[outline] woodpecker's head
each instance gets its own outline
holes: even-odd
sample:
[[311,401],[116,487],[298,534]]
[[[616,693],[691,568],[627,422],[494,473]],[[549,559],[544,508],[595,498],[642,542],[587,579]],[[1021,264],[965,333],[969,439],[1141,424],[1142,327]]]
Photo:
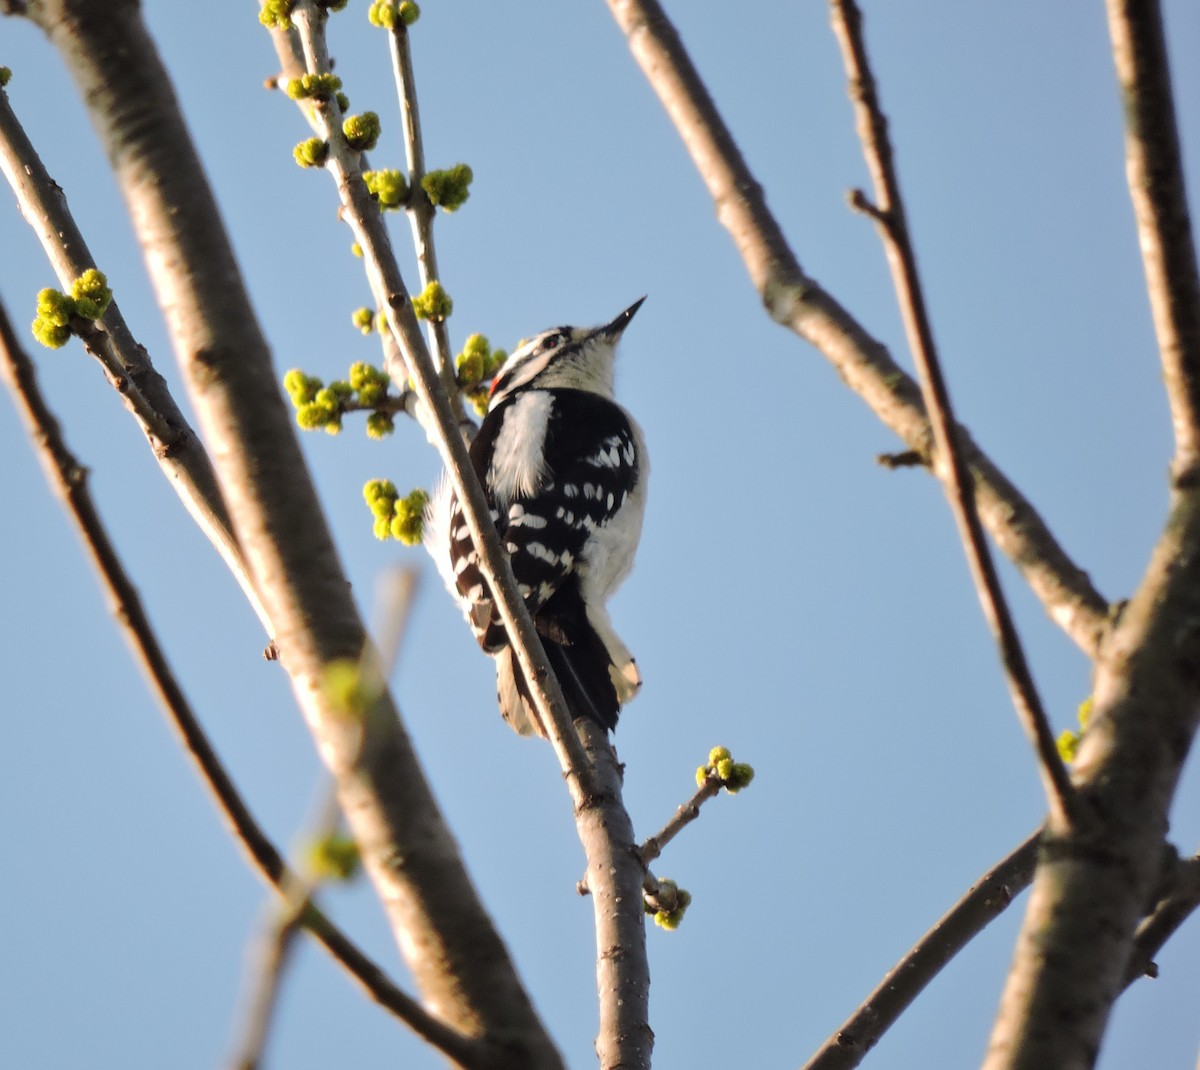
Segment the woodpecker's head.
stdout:
[[593,328],[557,327],[543,332],[521,344],[507,359],[491,383],[489,412],[525,389],[569,388],[597,393],[609,399],[613,397],[614,365],[616,346],[623,332],[644,301],[644,296],[607,324]]

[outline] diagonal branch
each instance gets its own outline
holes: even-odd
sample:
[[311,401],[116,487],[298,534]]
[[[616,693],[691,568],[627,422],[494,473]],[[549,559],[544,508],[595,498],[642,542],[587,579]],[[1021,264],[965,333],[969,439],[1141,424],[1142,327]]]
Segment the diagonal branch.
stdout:
[[[122,563],[95,508],[87,484],[87,472],[67,447],[59,426],[41,394],[32,361],[19,345],[5,310],[0,305],[0,377],[8,387],[53,488],[66,507],[86,547],[110,601],[111,609],[171,724],[234,835],[262,876],[280,891],[296,878],[250,811],[208,739],[160,645],[137,592]],[[463,1065],[472,1065],[472,1041],[432,1016],[401,989],[314,905],[304,919],[305,926],[371,997],[411,1027],[415,1033]]]
[[1107,12],[1114,59],[1124,105],[1126,168],[1152,313],[1172,417],[1177,452],[1174,463],[1176,478],[1195,476],[1200,460],[1200,284],[1189,213],[1161,12],[1156,0],[1107,0]]
[[1077,817],[1075,795],[1005,599],[979,519],[965,461],[959,446],[951,401],[941,368],[920,281],[886,124],[865,50],[860,10],[854,0],[833,0],[831,7],[834,31],[842,50],[859,132],[878,203],[868,207],[861,192],[854,197],[859,206],[867,206],[883,240],[909,343],[920,376],[925,406],[930,418],[935,448],[934,469],[943,485],[956,522],[985,618],[999,649],[1008,687],[1020,720],[1037,754],[1040,772],[1051,809],[1070,821]]
[[[147,437],[157,461],[186,508],[229,567],[269,635],[272,629],[230,525],[230,521],[209,457],[144,348],[136,342],[114,298],[99,325],[93,324],[81,336],[87,349],[100,361],[108,378]],[[51,178],[11,108],[7,92],[0,87],[0,167],[14,192],[24,217],[36,233],[63,289],[88,269],[98,266],[71,214],[62,188]]]
[[[917,385],[886,351],[816,280],[804,272],[765,203],[760,186],[744,160],[673,27],[657,0],[607,0],[610,10],[629,41],[630,50],[675,125],[716,205],[718,219],[729,231],[770,316],[816,347],[833,365],[841,377],[909,447],[929,459],[931,431]],[[1002,552],[1013,561],[1052,619],[1088,654],[1094,656],[1107,629],[1108,603],[1061,547],[1031,504],[963,432],[959,431],[961,448],[973,476],[979,516]]]
[[803,1070],[848,1070],[859,1065],[873,1046],[944,967],[1024,890],[1033,878],[1041,834],[1039,829],[985,874],[962,897],[889,972],[860,1006],[804,1065]]

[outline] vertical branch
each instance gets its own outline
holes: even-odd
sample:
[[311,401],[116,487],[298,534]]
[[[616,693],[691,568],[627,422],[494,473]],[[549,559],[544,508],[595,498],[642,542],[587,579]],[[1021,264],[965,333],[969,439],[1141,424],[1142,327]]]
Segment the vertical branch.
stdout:
[[935,469],[944,486],[957,525],[984,615],[999,649],[1009,691],[1023,727],[1034,746],[1050,810],[1064,820],[1075,819],[1075,795],[1035,685],[1002,590],[979,519],[972,479],[957,439],[957,428],[938,356],[920,282],[885,119],[878,100],[862,34],[861,14],[854,0],[833,0],[831,7],[834,30],[841,46],[864,151],[878,202],[873,206],[857,191],[853,203],[875,220],[883,240],[911,350],[920,375],[922,392],[936,447]]
[[1172,417],[1176,445],[1175,478],[1196,477],[1200,459],[1200,282],[1190,221],[1162,17],[1158,0],[1109,0],[1106,5],[1116,71],[1124,103],[1126,168],[1150,303]]
[[[433,281],[441,279],[433,236],[433,227],[436,211],[421,185],[426,168],[408,25],[398,17],[388,32],[389,46],[398,95],[399,110],[402,117],[410,193],[407,211],[412,231],[420,281],[422,289]],[[428,333],[447,396],[456,402],[459,397],[447,327],[444,319],[434,319],[428,323]]]

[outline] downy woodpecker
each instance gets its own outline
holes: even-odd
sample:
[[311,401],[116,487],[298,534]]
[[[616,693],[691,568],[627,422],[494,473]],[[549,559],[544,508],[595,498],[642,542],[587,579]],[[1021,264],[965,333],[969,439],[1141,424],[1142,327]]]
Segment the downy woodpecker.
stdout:
[[[574,718],[588,717],[609,730],[615,728],[621,706],[635,695],[643,682],[633,658],[611,626],[605,603],[631,569],[642,526],[649,466],[640,428],[614,398],[614,364],[617,344],[644,297],[601,328],[553,327],[522,344],[507,359],[492,382],[488,410],[469,452],[518,584]],[[499,705],[504,718],[519,734],[544,734],[479,564],[478,556],[455,494],[445,478],[428,509],[425,539],[451,592],[458,600],[483,650],[496,660]]]

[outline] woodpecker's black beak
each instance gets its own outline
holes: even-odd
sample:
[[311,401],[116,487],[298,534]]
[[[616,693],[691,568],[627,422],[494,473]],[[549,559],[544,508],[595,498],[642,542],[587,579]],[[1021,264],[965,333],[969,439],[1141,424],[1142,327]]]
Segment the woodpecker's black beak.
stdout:
[[601,328],[596,332],[614,340],[619,338],[645,300],[645,295],[616,317],[613,321]]

